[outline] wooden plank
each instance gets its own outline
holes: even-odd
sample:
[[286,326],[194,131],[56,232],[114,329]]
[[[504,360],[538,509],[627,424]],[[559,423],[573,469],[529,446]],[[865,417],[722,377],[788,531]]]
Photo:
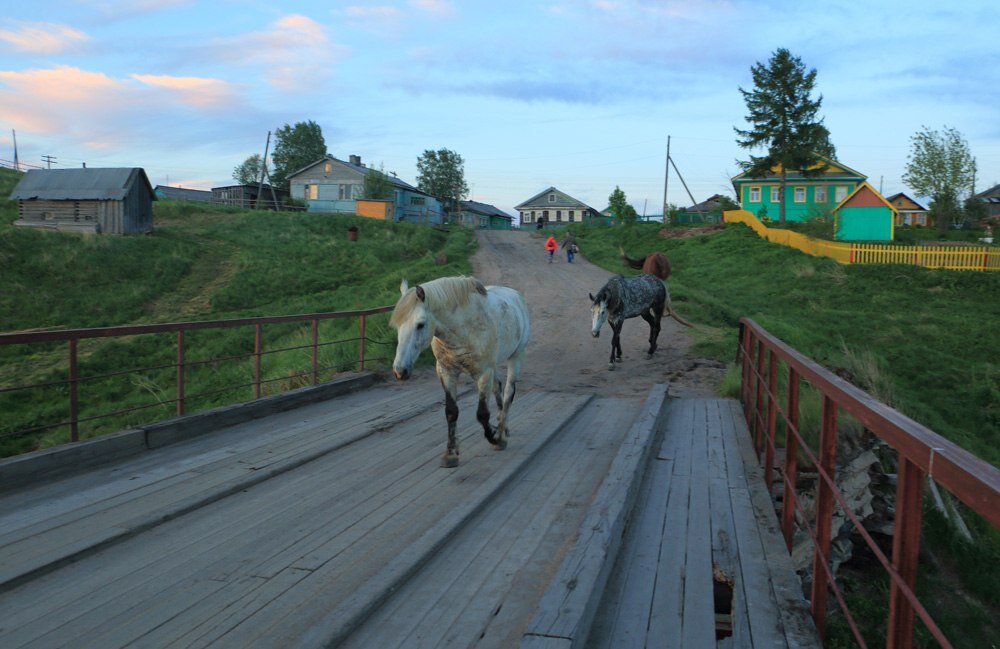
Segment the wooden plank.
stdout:
[[[802,587],[786,548],[772,500],[765,487],[762,477],[752,478],[748,470],[748,490],[757,524],[757,533],[760,540],[768,572],[771,578],[771,585],[785,638],[789,647],[822,647],[821,642],[811,617],[809,605],[803,594]],[[743,423],[736,415],[737,406],[733,403],[729,405],[736,427],[737,440],[742,440],[749,451],[749,434],[745,428],[740,432],[739,425]]]
[[656,587],[652,601],[650,619],[646,639],[661,646],[682,647],[683,611],[685,581],[685,558],[687,550],[688,517],[691,477],[683,468],[679,471],[675,459],[662,534],[661,550],[656,573]]
[[[522,477],[450,541],[447,552],[435,557],[359,630],[342,647],[437,647],[450,643],[507,646],[518,641],[526,619],[511,629],[509,618],[520,618],[534,611],[530,602],[510,601],[507,596],[516,577],[533,565],[531,579],[540,597],[543,584],[537,584],[538,575],[553,571],[560,553],[537,556],[538,549],[553,526],[563,528],[561,545],[575,531],[583,514],[581,505],[571,505],[577,512],[566,517],[567,505],[592,493],[625,430],[614,431],[615,421],[630,415],[627,407],[606,402],[588,404],[560,434],[559,443],[547,445]],[[527,585],[515,599],[531,599]]]
[[[682,646],[693,647],[710,647],[715,641],[714,596],[708,470],[708,402],[699,399],[695,404],[695,412],[689,434],[692,438],[691,453],[691,475],[688,511],[688,531],[685,563]],[[668,560],[673,560],[673,555],[668,553]]]
[[650,393],[639,415],[630,429],[580,529],[576,542],[565,558],[557,576],[542,598],[537,613],[526,631],[526,635],[572,638],[576,642],[582,642],[593,620],[593,615],[621,542],[622,532],[638,490],[637,472],[646,465],[655,435],[661,424],[661,416],[667,392],[666,386],[657,385]]
[[[366,574],[349,593],[334,587],[337,581],[361,569],[358,560],[346,565],[341,562],[329,562],[319,566],[298,588],[277,598],[270,605],[235,628],[226,636],[225,642],[245,646],[257,643],[310,646],[339,643],[418,570],[462,526],[505,487],[562,425],[565,417],[554,418],[552,408],[545,412],[527,413],[525,419],[536,416],[540,419],[524,444],[512,444],[502,455],[503,463],[491,463],[466,461],[455,471],[438,472],[447,475],[448,494],[438,494],[436,500],[428,505],[445,509],[445,513],[430,527],[410,541],[386,548],[384,559],[371,574]],[[560,395],[555,407],[562,407],[571,414],[591,397]],[[380,530],[380,537],[388,541],[402,538],[407,521],[391,520],[392,530]],[[480,476],[471,488],[465,481],[483,467],[497,467],[489,474]],[[496,454],[484,448],[483,453]],[[368,550],[379,549],[369,544]]]
[[[728,407],[720,407],[723,402],[714,401],[714,415],[710,421],[709,434],[710,456],[714,458],[710,463],[709,489],[713,561],[733,583],[732,612],[732,636],[727,639],[731,647],[739,648],[751,646],[747,607],[733,517],[733,507],[730,495],[730,482],[737,484],[745,480],[742,463],[736,451],[735,428],[731,419],[732,415]],[[737,415],[742,417],[742,410]]]

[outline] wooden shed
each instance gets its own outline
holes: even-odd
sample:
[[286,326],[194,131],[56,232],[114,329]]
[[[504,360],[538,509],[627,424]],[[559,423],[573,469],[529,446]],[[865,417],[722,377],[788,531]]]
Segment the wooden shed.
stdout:
[[139,234],[151,232],[153,228],[152,200],[157,200],[143,168],[81,168],[79,169],[31,170],[25,173],[9,198],[19,201],[19,218],[13,225],[26,227],[107,234]]
[[891,241],[894,237],[894,224],[897,211],[884,197],[867,182],[863,182],[835,208],[835,239],[851,241]]

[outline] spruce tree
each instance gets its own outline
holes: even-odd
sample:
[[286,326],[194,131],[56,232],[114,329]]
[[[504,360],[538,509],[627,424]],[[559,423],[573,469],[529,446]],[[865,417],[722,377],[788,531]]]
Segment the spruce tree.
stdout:
[[820,155],[833,159],[835,151],[829,137],[829,132],[818,115],[823,96],[813,99],[812,94],[815,85],[816,69],[807,70],[802,60],[780,47],[772,56],[766,66],[758,62],[750,69],[755,87],[749,91],[739,88],[750,113],[745,117],[751,128],[745,130],[733,127],[738,136],[737,143],[742,148],[750,150],[764,150],[763,156],[749,155],[749,160],[736,162],[750,177],[766,177],[776,165],[780,165],[780,224],[785,224],[785,195],[786,175],[788,170],[800,171],[806,175],[817,175],[822,172],[822,167],[815,167]]

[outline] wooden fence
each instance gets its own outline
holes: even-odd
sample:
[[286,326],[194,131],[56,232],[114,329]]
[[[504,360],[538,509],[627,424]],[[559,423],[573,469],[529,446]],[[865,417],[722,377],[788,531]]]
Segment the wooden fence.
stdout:
[[813,256],[826,256],[842,264],[900,264],[951,270],[1000,271],[1000,249],[990,246],[914,246],[894,244],[874,244],[825,241],[787,230],[767,227],[750,212],[745,210],[724,211],[725,223],[743,223],[752,229],[761,237],[771,242],[791,247]]

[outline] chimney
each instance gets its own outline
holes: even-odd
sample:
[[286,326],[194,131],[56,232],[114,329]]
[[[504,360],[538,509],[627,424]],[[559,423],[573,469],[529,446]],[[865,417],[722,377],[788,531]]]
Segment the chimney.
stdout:
[[349,162],[352,164],[359,166],[363,166],[361,161],[361,157],[358,155],[350,155],[349,158]]

